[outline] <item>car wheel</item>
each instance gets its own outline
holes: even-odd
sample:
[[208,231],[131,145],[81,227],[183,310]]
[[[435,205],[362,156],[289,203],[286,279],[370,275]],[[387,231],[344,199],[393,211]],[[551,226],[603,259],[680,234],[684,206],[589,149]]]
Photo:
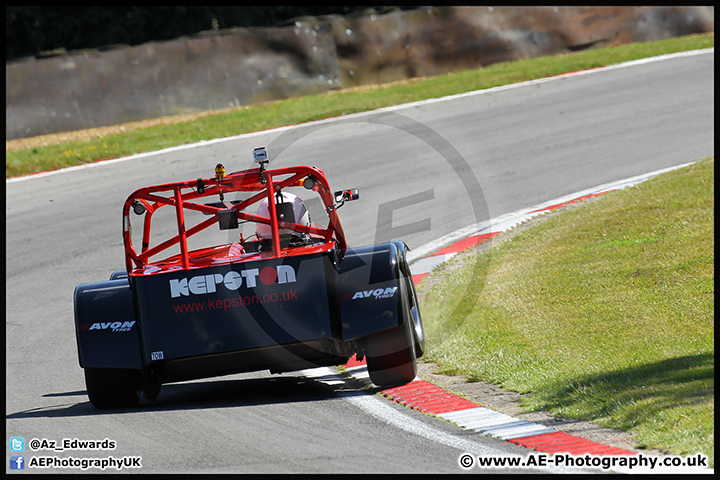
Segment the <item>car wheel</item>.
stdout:
[[414,331],[414,345],[416,358],[420,358],[424,354],[425,348],[425,344],[424,329],[418,304],[416,291],[413,283],[411,279],[408,279],[408,291],[410,299],[410,319],[413,323]]
[[417,359],[415,351],[415,344],[410,323],[406,322],[404,326],[372,335],[367,340],[366,350],[367,366],[370,378],[376,386],[386,388],[405,384],[414,380],[417,374]]
[[414,341],[416,358],[420,358],[424,354],[425,346],[424,329],[418,303],[416,291],[411,272],[405,256],[404,250],[400,263],[400,270],[401,276],[404,281],[405,291],[405,295],[408,300],[404,307],[403,316],[409,321],[413,323],[414,331]]
[[104,368],[85,368],[84,371],[88,396],[93,406],[99,409],[133,407],[139,404],[139,396],[141,381],[140,370]]

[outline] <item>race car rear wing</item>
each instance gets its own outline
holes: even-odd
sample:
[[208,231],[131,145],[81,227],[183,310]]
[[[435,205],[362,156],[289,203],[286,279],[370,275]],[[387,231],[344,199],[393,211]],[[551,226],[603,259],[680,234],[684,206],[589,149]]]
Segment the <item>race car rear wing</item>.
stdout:
[[[272,169],[266,169],[267,153],[263,161],[258,161],[258,149],[256,149],[256,159],[260,168],[234,172],[226,175],[223,165],[217,164],[215,178],[199,178],[195,180],[145,187],[137,190],[129,196],[123,207],[123,234],[128,274],[135,268],[142,268],[152,263],[149,259],[179,243],[180,253],[178,265],[183,269],[191,268],[187,242],[188,238],[216,224],[222,229],[238,228],[238,220],[269,224],[272,232],[272,253],[275,258],[282,255],[279,227],[322,237],[325,242],[335,241],[342,253],[347,247],[346,238],[336,211],[344,202],[358,198],[357,190],[341,190],[333,194],[322,170],[316,167],[300,166]],[[279,221],[276,208],[269,208],[269,217],[246,213],[247,208],[268,198],[268,205],[275,205],[275,193],[285,188],[302,186],[320,195],[329,219],[327,228]],[[153,215],[161,206],[175,206],[177,225],[177,235],[150,247],[150,233]],[[141,252],[137,252],[132,242],[130,219],[131,210],[137,215],[144,215]],[[211,217],[189,228],[185,221],[185,210],[196,210]],[[257,192],[246,199],[239,201],[224,201],[224,195],[234,192]],[[196,199],[219,196],[220,202],[196,203]]]

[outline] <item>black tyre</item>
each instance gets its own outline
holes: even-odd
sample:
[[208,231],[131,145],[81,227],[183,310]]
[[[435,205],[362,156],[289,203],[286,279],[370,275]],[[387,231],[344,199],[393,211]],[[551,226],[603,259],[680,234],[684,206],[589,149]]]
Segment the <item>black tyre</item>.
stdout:
[[406,257],[407,246],[404,247],[400,260],[399,265],[401,276],[404,281],[402,285],[404,286],[405,290],[402,297],[407,299],[407,303],[404,303],[403,314],[405,319],[413,324],[415,352],[416,358],[420,358],[424,354],[425,346],[424,330],[419,308],[416,291],[412,276]]
[[408,291],[410,300],[409,305],[409,317],[413,324],[414,332],[414,345],[416,358],[420,358],[424,354],[425,348],[425,344],[424,329],[419,309],[415,287],[411,279],[408,280]]
[[409,267],[405,257],[405,247],[401,252],[399,265],[400,271],[400,301],[402,305],[399,310],[402,320],[403,326],[373,335],[367,338],[365,351],[369,375],[374,384],[384,388],[406,384],[414,380],[417,374],[417,358],[423,355],[425,348],[424,330],[418,304],[416,292]]
[[119,408],[135,407],[139,404],[141,383],[141,375],[139,370],[104,368],[84,368],[88,396],[93,406],[98,409]]
[[405,384],[414,380],[417,374],[417,359],[415,351],[415,343],[412,331],[412,327],[407,321],[404,326],[372,335],[367,338],[366,353],[368,371],[371,381],[378,387],[386,388]]
[[117,270],[112,273],[110,277],[110,280],[114,280],[119,279],[128,278],[128,276],[126,270]]

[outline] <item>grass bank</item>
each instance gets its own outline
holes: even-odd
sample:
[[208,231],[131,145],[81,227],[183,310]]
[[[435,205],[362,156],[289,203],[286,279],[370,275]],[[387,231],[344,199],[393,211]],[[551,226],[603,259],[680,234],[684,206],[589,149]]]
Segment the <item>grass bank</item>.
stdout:
[[104,129],[97,136],[79,141],[58,141],[59,136],[44,137],[42,143],[26,148],[15,147],[16,142],[8,142],[6,149],[6,178],[51,170],[206,140],[225,137],[328,117],[336,116],[498,86],[670,53],[714,47],[714,37],[712,33],[667,39],[663,41],[631,44],[588,50],[560,56],[544,57],[496,64],[483,68],[387,85],[377,86],[284,100],[234,109],[175,124],[167,124],[132,130],[120,126],[114,129]]
[[445,273],[441,281],[428,276],[419,287],[425,294],[422,309],[427,332],[428,360],[437,363],[443,372],[501,385],[507,389],[528,394],[522,401],[527,410],[546,410],[561,416],[591,420],[603,426],[634,432],[641,447],[664,449],[681,456],[704,452],[714,466],[714,157],[624,190],[610,193],[542,221],[470,257]]

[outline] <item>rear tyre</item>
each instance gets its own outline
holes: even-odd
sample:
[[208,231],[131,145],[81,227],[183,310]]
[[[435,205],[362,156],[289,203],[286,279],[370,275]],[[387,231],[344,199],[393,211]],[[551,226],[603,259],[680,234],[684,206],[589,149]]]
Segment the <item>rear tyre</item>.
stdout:
[[415,286],[410,277],[408,279],[409,309],[409,319],[413,324],[414,336],[413,334],[414,342],[414,346],[416,358],[420,358],[424,354],[425,348],[424,328],[423,325],[418,304]]
[[110,280],[122,279],[128,277],[127,274],[126,270],[117,270],[112,273],[110,277]]
[[405,290],[403,298],[407,298],[407,303],[404,303],[403,313],[405,320],[413,323],[414,337],[414,345],[416,358],[420,358],[424,354],[425,346],[424,330],[418,304],[417,295],[411,272],[406,257],[406,251],[407,247],[405,246],[399,265],[401,276]]
[[366,350],[367,366],[371,381],[378,387],[386,388],[405,384],[414,380],[417,374],[417,359],[415,351],[415,344],[410,324],[406,322],[404,326],[372,335],[367,340]]
[[400,296],[401,307],[398,309],[402,319],[402,326],[372,335],[367,338],[365,352],[367,359],[367,365],[370,378],[375,385],[384,388],[401,385],[411,382],[417,377],[417,358],[423,355],[425,347],[424,331],[419,309],[416,292],[408,264],[405,258],[406,245],[400,248],[399,264]]
[[105,368],[85,368],[84,371],[88,397],[93,406],[98,409],[119,408],[135,407],[139,404],[141,381],[140,370]]

